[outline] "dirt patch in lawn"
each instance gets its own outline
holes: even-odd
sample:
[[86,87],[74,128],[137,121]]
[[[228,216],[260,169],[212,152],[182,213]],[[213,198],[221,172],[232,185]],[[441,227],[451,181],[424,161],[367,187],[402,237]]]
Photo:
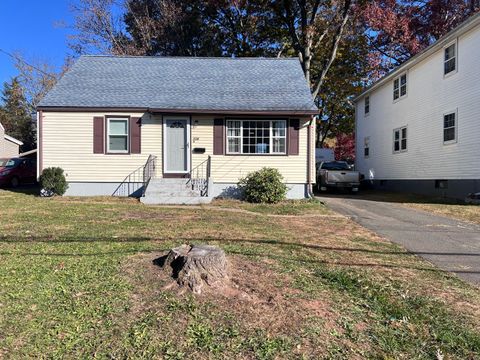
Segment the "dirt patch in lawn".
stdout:
[[[254,261],[242,256],[228,256],[231,286],[224,289],[208,290],[199,295],[195,295],[178,286],[166,270],[155,264],[155,260],[165,255],[165,251],[132,256],[123,266],[124,272],[133,286],[132,306],[129,316],[131,320],[139,318],[142,313],[149,312],[161,313],[165,316],[178,316],[177,322],[169,322],[169,326],[173,326],[179,338],[193,318],[206,316],[202,312],[206,311],[217,327],[227,327],[232,319],[242,334],[254,334],[259,328],[270,336],[298,337],[300,329],[308,328],[312,324],[321,324],[316,331],[326,346],[333,333],[341,333],[342,329],[337,324],[338,315],[334,310],[326,292],[324,297],[320,296],[313,298],[305,297],[302,291],[294,287],[293,280],[289,275],[278,272],[276,262],[270,259]],[[177,307],[170,304],[178,302],[189,303],[189,298],[194,298],[198,312],[187,315],[189,311],[182,307],[181,314],[167,314],[168,310]],[[318,344],[309,344],[305,338],[300,348],[302,353],[321,353]],[[316,348],[307,349],[310,345]]]

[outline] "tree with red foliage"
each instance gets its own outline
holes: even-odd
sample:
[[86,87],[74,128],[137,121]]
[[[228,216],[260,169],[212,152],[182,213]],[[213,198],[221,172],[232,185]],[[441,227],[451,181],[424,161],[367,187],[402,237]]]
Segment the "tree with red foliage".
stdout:
[[349,134],[342,133],[342,134],[337,135],[334,150],[335,159],[339,161],[355,161],[355,136],[353,133]]
[[366,2],[361,11],[371,50],[371,58],[383,72],[387,71],[399,65],[430,45],[480,9],[480,0],[427,0],[423,1],[413,0],[377,0]]

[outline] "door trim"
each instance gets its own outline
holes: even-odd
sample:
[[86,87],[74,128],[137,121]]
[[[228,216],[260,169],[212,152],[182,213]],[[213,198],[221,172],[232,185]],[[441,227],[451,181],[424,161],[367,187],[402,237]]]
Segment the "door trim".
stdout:
[[[162,116],[162,132],[163,144],[162,148],[163,170],[164,177],[183,177],[190,173],[191,165],[191,120],[190,116]],[[187,162],[187,170],[183,172],[175,171],[168,171],[167,168],[167,134],[167,120],[180,120],[185,121],[186,125],[186,145],[187,149],[185,154]]]

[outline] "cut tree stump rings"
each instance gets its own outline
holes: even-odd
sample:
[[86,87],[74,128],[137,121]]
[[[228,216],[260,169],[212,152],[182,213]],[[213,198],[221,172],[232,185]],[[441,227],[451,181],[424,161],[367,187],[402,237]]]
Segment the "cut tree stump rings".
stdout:
[[181,246],[171,249],[166,258],[164,265],[164,269],[172,268],[172,275],[180,286],[185,286],[196,294],[200,294],[205,286],[216,288],[224,287],[228,281],[227,262],[225,254],[223,250],[217,247],[208,245],[181,245]]

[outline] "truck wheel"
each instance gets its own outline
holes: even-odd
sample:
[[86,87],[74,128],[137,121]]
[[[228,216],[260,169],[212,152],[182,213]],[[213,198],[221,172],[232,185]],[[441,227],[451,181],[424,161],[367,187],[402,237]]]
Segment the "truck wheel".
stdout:
[[20,182],[18,177],[14,176],[10,181],[10,184],[12,188],[17,188],[19,186]]

